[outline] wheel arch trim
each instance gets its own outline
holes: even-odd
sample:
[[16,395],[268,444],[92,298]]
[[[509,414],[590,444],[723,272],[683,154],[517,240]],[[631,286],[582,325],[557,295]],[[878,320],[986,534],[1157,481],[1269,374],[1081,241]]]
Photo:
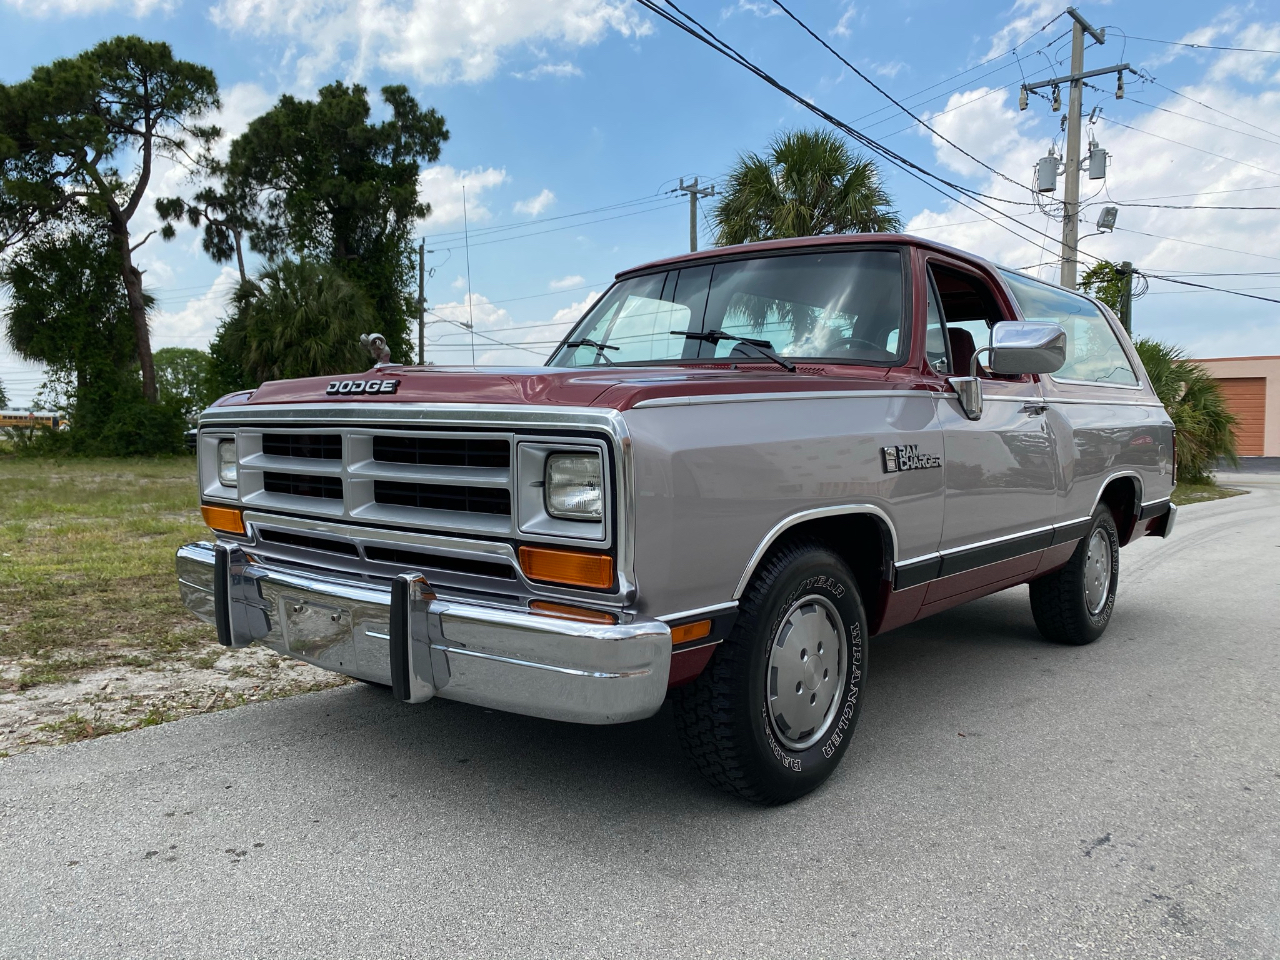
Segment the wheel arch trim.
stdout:
[[740,599],[756,569],[774,543],[791,528],[808,521],[830,517],[850,515],[870,515],[878,519],[888,533],[890,554],[886,559],[890,565],[896,563],[898,552],[898,542],[895,528],[891,519],[883,509],[872,504],[858,503],[812,509],[798,512],[781,520],[767,533],[751,556],[738,582],[733,595],[734,600]]
[[1116,480],[1124,478],[1130,478],[1135,482],[1134,507],[1135,515],[1140,509],[1143,502],[1144,484],[1142,477],[1134,470],[1124,470],[1109,474],[1099,487],[1090,511],[1091,517],[1101,502],[1104,494],[1109,486]]

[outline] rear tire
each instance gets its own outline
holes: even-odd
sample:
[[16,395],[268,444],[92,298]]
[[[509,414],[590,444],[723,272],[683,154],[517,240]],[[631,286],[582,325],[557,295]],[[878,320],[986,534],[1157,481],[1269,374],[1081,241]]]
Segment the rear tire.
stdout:
[[786,803],[813,791],[833,773],[847,747],[861,709],[866,660],[866,618],[854,578],[845,563],[822,543],[806,539],[780,547],[763,562],[743,595],[736,625],[698,680],[671,693],[681,743],[703,776],[715,786],[760,804]]
[[1088,531],[1078,544],[1068,563],[1058,571],[1030,583],[1031,608],[1036,625],[1044,637],[1054,642],[1071,645],[1084,645],[1094,642],[1103,634],[1113,613],[1118,583],[1119,561],[1119,540],[1114,520],[1108,507],[1100,504]]

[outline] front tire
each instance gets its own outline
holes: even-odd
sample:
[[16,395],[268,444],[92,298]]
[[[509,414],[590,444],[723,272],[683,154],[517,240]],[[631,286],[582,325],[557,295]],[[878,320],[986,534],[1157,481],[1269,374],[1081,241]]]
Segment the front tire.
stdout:
[[759,804],[785,803],[811,792],[832,774],[846,749],[860,712],[866,665],[866,618],[854,578],[845,563],[822,543],[805,539],[781,547],[762,564],[744,594],[735,626],[707,669],[693,683],[672,692],[676,721],[682,743],[702,775],[714,785]]
[[1113,613],[1118,583],[1119,561],[1119,541],[1115,522],[1107,505],[1099,505],[1088,531],[1078,544],[1068,563],[1058,571],[1031,582],[1030,597],[1033,616],[1038,629],[1048,640],[1069,645],[1084,645],[1094,642],[1103,634]]

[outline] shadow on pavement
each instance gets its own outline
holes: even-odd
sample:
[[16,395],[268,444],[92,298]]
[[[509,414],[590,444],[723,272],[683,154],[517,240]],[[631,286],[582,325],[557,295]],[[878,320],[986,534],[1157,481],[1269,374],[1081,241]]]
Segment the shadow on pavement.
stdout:
[[[616,726],[588,726],[529,718],[438,699],[414,707],[393,701],[385,689],[359,686],[309,700],[327,715],[304,722],[323,726],[323,754],[337,778],[374,778],[398,785],[407,796],[454,798],[469,805],[515,801],[525,809],[544,807],[561,815],[576,804],[598,809],[621,800],[619,808],[651,810],[664,821],[695,808],[742,807],[740,802],[706,786],[682,754],[669,705],[647,720]],[[1034,628],[1023,589],[978,601],[872,640],[870,654],[870,681],[860,726],[840,774],[846,774],[854,756],[859,764],[890,761],[898,737],[882,734],[908,730],[974,702],[1000,700],[1042,677],[1064,653],[1043,641]]]

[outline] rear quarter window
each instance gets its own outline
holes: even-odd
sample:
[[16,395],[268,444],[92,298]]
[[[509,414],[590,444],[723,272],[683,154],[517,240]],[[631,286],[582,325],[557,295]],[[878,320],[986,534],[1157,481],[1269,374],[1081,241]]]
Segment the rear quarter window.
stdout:
[[1025,319],[1031,322],[1057,322],[1065,329],[1067,337],[1066,362],[1060,370],[1051,375],[1054,379],[1126,386],[1137,386],[1139,381],[1115,333],[1104,315],[1091,301],[1058,287],[1030,279],[1014,272],[1001,271],[1015,298]]

